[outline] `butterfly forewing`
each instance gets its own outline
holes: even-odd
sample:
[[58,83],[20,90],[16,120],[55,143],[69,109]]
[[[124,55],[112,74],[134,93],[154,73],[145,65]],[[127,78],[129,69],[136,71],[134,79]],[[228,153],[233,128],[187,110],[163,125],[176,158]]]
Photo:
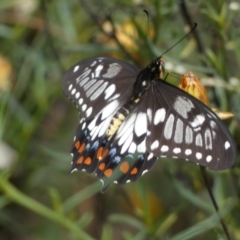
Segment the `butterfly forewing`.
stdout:
[[[138,71],[136,67],[117,59],[105,57],[92,57],[82,61],[73,66],[63,77],[62,86],[64,92],[75,104],[80,112],[81,118],[92,119],[105,107],[109,104],[107,111],[113,111],[121,106],[131,96],[133,89],[133,84],[136,78]],[[110,105],[114,100],[118,100],[118,104],[117,108],[115,104]]]
[[[173,86],[163,81],[157,81],[147,93],[145,96],[154,105],[146,110],[151,112],[152,123],[151,126],[150,133],[147,139],[147,150],[152,152],[155,156],[162,156],[174,157],[189,160],[198,164],[214,170],[221,170],[231,167],[234,162],[236,153],[235,148],[235,144],[231,135],[225,125],[212,110],[195,98]],[[158,104],[154,103],[157,99]],[[154,107],[155,111],[151,111]]]
[[157,158],[162,157],[178,158],[187,160],[214,170],[221,170],[231,167],[236,157],[236,150],[234,141],[224,123],[206,106],[198,100],[185,92],[167,83],[159,78],[162,65],[161,58],[157,58],[147,67],[140,72],[133,66],[117,59],[104,57],[97,57],[84,60],[72,67],[65,75],[63,79],[63,91],[77,106],[81,116],[81,120],[77,129],[72,151],[73,159],[72,170],[80,170],[94,173],[98,178],[103,179],[105,190],[112,181],[123,184],[130,181],[135,181],[153,166]]

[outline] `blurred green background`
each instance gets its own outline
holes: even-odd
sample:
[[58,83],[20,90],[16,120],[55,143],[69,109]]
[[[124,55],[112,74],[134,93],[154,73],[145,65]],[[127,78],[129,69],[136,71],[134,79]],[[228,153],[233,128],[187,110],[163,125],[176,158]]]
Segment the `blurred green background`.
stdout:
[[[184,71],[190,70],[197,74],[206,86],[212,107],[217,107],[222,110],[233,112],[235,117],[226,121],[238,147],[240,143],[240,7],[240,2],[217,0],[202,1],[144,0],[109,1],[105,0],[51,0],[47,1],[33,0],[0,0],[0,131],[1,135],[0,152],[0,240],[32,240],[49,239],[70,240],[74,239],[135,240],[169,239],[173,240],[192,239],[226,239],[213,207],[205,186],[198,166],[178,160],[160,159],[152,170],[137,182],[122,186],[112,185],[105,194],[99,193],[102,184],[91,175],[79,172],[69,175],[71,158],[69,153],[79,118],[76,108],[63,94],[61,88],[61,79],[65,71],[78,61],[87,57],[98,55],[117,57],[141,67],[149,63],[155,56],[159,56],[173,45],[189,31],[189,23],[197,22],[198,26],[193,35],[189,36],[164,55],[169,73],[168,81],[176,85]],[[226,224],[233,239],[240,239],[240,175],[238,154],[235,164],[232,169],[219,172],[207,171],[213,191]],[[148,28],[148,20],[142,9],[148,10],[150,16]]]

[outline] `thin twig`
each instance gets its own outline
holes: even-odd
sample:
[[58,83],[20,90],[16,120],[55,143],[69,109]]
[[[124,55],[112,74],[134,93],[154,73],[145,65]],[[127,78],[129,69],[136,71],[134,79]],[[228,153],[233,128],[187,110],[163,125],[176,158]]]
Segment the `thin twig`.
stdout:
[[217,213],[219,217],[219,219],[220,221],[225,234],[226,235],[228,240],[229,240],[233,239],[231,238],[229,232],[225,223],[224,220],[220,217],[218,213],[219,213],[219,208],[215,199],[211,188],[210,189],[210,185],[207,177],[206,168],[202,166],[200,166],[200,168],[202,175],[203,178],[209,194],[212,202]]
[[[184,0],[179,0],[179,6],[185,21],[186,21],[187,24],[192,27],[193,25],[193,21],[191,19],[190,15],[188,11]],[[196,41],[198,50],[201,54],[204,54],[204,48],[202,44],[199,36],[197,30],[193,31],[192,33]]]

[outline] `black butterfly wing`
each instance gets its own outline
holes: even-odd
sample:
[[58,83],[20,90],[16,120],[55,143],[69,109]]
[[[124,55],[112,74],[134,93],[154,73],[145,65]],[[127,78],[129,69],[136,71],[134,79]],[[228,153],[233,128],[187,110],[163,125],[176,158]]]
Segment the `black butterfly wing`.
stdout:
[[116,110],[131,96],[133,89],[133,85],[139,70],[134,66],[120,60],[108,57],[93,57],[81,61],[68,70],[64,76],[62,82],[62,88],[65,94],[75,103],[82,118],[87,119],[93,119],[102,109],[108,105],[107,111]]
[[64,93],[74,102],[78,109],[81,117],[81,120],[77,129],[71,153],[73,158],[72,165],[72,171],[79,170],[86,171],[90,173],[94,171],[98,163],[95,156],[98,149],[101,145],[108,127],[111,121],[113,116],[120,107],[131,97],[133,90],[133,85],[139,70],[135,67],[129,64],[117,59],[106,57],[93,57],[79,62],[70,69],[63,77],[62,86]]
[[152,106],[149,110],[152,109],[151,114],[147,115],[152,119],[151,127],[149,136],[147,138],[147,150],[159,157],[163,156],[181,158],[209,168],[215,170],[223,170],[232,166],[236,157],[236,150],[235,143],[228,129],[221,119],[209,108],[201,102],[195,98],[181,90],[171,85],[164,81],[154,81],[154,83],[146,94],[146,98],[151,98]]
[[[226,126],[216,115],[212,110],[195,98],[183,91],[161,80],[152,81],[152,85],[147,90],[139,103],[120,127],[115,137],[108,145],[110,152],[101,162],[101,166],[105,166],[97,169],[96,174],[98,178],[103,178],[104,189],[106,189],[111,180],[123,184],[131,181],[135,181],[151,168],[154,164],[157,158],[162,157],[178,158],[190,161],[202,166],[215,170],[222,170],[231,167],[234,162],[236,155],[236,150],[234,141]],[[111,170],[115,169],[115,175]]]

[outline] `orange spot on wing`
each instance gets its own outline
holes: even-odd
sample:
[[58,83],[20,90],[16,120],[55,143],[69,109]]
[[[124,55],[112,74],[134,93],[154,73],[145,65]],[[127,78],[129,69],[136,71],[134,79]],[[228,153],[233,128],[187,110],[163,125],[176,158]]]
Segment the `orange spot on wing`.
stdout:
[[84,159],[84,157],[82,156],[78,158],[77,163],[78,164],[82,164],[82,163]]
[[92,163],[92,159],[89,157],[87,157],[84,162],[84,164],[89,165]]
[[132,169],[130,174],[133,175],[137,174],[138,173],[138,169],[135,167]]
[[120,166],[120,171],[125,174],[129,171],[129,166],[128,162],[124,161],[126,162],[123,162]]
[[79,153],[82,153],[85,148],[86,144],[84,143],[83,143],[78,150]]
[[101,163],[98,168],[99,168],[99,170],[103,171],[105,167],[105,163]]
[[109,151],[108,149],[105,149],[103,153],[102,152],[102,157],[103,159],[108,155]]
[[97,159],[101,160],[102,159],[102,155],[103,147],[100,147],[97,151]]
[[104,159],[108,154],[109,152],[109,150],[107,149],[104,150],[104,147],[100,147],[97,152],[97,159],[100,160]]
[[113,173],[112,169],[108,169],[104,171],[104,175],[107,177],[111,177],[112,173]]
[[76,150],[77,149],[79,148],[81,144],[80,145],[80,141],[77,141],[74,146],[75,146]]

